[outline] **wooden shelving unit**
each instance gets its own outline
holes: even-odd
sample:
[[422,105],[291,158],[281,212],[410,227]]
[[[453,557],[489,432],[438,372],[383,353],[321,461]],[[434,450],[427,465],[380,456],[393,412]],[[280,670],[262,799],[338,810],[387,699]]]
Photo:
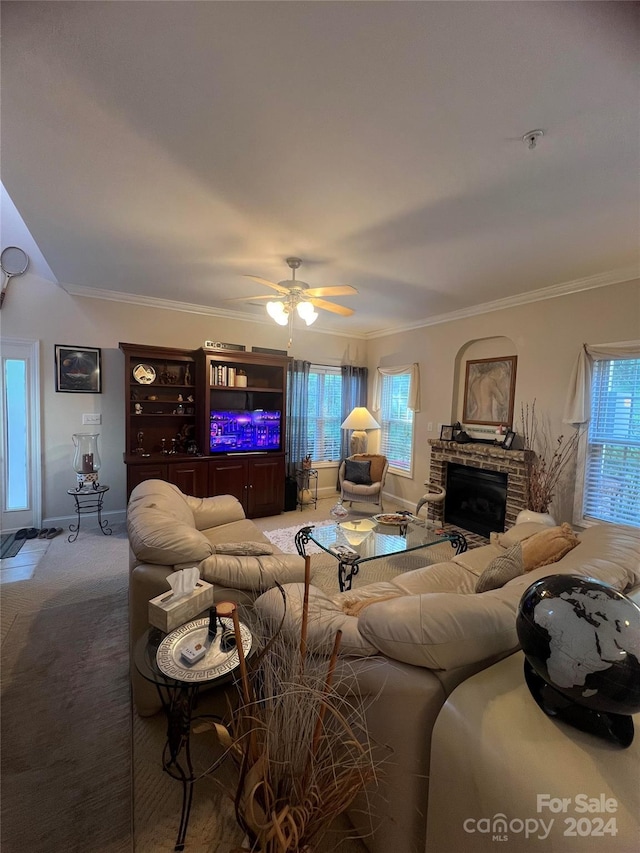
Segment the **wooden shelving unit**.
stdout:
[[[285,459],[284,450],[288,357],[265,354],[201,349],[194,351],[121,343],[120,347],[125,357],[125,442],[124,461],[127,466],[127,494],[139,483],[148,479],[162,479],[177,485],[184,493],[200,497],[218,494],[232,494],[240,500],[248,517],[280,513],[284,505]],[[248,412],[257,410],[280,411],[280,450],[210,453],[211,412],[223,410]]]

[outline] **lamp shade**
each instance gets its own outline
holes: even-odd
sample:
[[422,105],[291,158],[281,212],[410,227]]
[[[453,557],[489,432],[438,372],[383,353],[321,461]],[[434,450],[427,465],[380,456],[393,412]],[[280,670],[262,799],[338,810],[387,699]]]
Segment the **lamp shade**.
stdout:
[[366,407],[355,407],[341,425],[341,429],[347,429],[352,430],[350,442],[350,451],[351,455],[358,453],[366,453],[367,447],[367,430],[381,428],[378,423],[369,412]]
[[355,407],[341,425],[341,429],[359,430],[380,429],[379,423],[375,420],[366,407]]

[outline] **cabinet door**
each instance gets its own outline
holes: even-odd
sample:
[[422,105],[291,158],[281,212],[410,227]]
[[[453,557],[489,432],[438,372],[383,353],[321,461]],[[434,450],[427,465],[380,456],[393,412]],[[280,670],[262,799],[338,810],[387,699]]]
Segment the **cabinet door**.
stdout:
[[132,490],[140,483],[150,479],[167,480],[167,468],[166,464],[158,464],[152,463],[150,464],[127,464],[127,496],[129,496]]
[[238,499],[247,513],[248,509],[247,504],[247,460],[238,458],[231,459],[227,458],[211,459],[208,466],[209,470],[209,495],[230,494]]
[[204,497],[208,496],[208,477],[207,462],[204,460],[185,461],[167,465],[167,478],[169,482],[177,486],[184,494],[199,497]]
[[285,474],[283,457],[269,457],[249,460],[248,477],[248,507],[247,514],[251,517],[278,514],[283,511],[284,501],[284,494]]

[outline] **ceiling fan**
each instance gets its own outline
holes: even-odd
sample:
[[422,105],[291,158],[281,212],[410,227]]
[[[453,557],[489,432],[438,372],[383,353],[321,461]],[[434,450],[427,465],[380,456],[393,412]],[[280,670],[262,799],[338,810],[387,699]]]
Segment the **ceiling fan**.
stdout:
[[307,325],[311,325],[317,319],[318,315],[314,308],[319,308],[343,316],[350,316],[355,312],[351,309],[328,301],[319,297],[353,295],[359,292],[349,285],[312,288],[305,282],[296,279],[296,270],[302,265],[302,259],[295,257],[288,257],[285,261],[292,271],[292,278],[276,283],[255,275],[246,276],[276,291],[279,295],[275,297],[271,294],[235,298],[227,301],[242,301],[269,300],[266,306],[268,314],[280,325],[289,325],[290,333],[290,346],[294,309]]

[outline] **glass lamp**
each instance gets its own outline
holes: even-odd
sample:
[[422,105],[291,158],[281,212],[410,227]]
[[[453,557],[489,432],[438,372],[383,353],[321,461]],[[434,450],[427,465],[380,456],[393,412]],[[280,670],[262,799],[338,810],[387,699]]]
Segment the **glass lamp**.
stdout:
[[73,463],[77,478],[77,491],[90,487],[95,489],[99,486],[98,479],[98,472],[101,466],[101,462],[97,442],[99,434],[79,433],[81,434],[73,434],[72,438],[75,449]]
[[359,453],[366,453],[368,441],[367,430],[376,429],[380,429],[380,426],[370,413],[366,407],[355,407],[341,425],[341,429],[347,429],[352,430],[350,441],[350,456]]

